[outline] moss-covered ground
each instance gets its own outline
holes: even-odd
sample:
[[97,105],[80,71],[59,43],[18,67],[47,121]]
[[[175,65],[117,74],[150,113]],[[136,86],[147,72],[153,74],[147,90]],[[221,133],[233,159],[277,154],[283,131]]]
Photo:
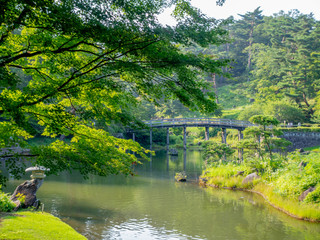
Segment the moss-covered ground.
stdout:
[[51,215],[47,213],[24,211],[14,213],[0,213],[0,239],[12,239],[35,240],[50,240],[67,239],[69,240],[86,239],[86,238],[77,232],[71,227],[65,223],[58,218]]

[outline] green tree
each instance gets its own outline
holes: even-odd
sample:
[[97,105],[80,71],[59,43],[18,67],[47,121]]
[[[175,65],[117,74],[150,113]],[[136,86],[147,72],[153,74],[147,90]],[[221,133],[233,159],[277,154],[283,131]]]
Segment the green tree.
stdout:
[[[1,133],[1,148],[6,149],[2,154],[11,173],[17,176],[24,169],[13,160],[13,155],[23,155],[30,158],[32,162],[49,167],[52,174],[65,170],[77,169],[85,176],[91,173],[101,175],[115,174],[120,173],[131,174],[131,163],[136,161],[135,153],[144,157],[148,151],[135,142],[114,137],[100,126],[115,124],[137,128],[143,124],[133,117],[134,108],[143,99],[153,103],[163,98],[175,98],[191,109],[203,112],[213,112],[217,107],[213,94],[203,91],[207,86],[206,81],[196,77],[205,72],[215,73],[228,62],[207,56],[181,52],[181,46],[218,44],[225,42],[225,30],[219,27],[219,21],[205,16],[188,2],[183,0],[169,1],[136,1],[64,0],[60,1],[48,0],[13,0],[1,1],[0,18],[0,71],[1,91],[0,95]],[[54,138],[60,135],[68,136],[72,138],[70,143],[58,140],[49,145],[33,148],[30,154],[9,153],[13,146],[26,147],[25,139],[35,137],[37,134]],[[175,6],[173,14],[178,22],[175,27],[163,26],[157,20],[157,15],[169,6]]]
[[256,43],[257,32],[257,28],[263,21],[262,11],[259,7],[252,12],[247,12],[246,14],[240,15],[241,19],[233,22],[235,23],[230,25],[230,35],[233,41],[228,47],[228,57],[235,60],[232,65],[231,73],[240,81],[247,81],[249,78],[249,73],[252,68],[252,59],[253,55],[252,48],[254,43]]
[[303,111],[294,103],[289,101],[288,101],[284,100],[272,101],[268,101],[263,107],[264,116],[265,115],[270,115],[282,122],[286,121],[287,123],[291,123],[298,124],[299,122],[302,123],[306,121],[306,118]]
[[285,150],[286,147],[292,143],[284,139],[279,138],[283,133],[275,127],[279,124],[278,120],[271,116],[256,115],[250,118],[250,122],[251,122],[260,126],[249,127],[244,130],[245,139],[240,142],[238,147],[241,148],[251,149],[255,149],[258,155],[258,157],[264,160],[264,156],[267,152],[271,161],[273,157],[272,151],[275,149]]
[[306,15],[302,14],[297,11],[293,11],[286,14],[282,12],[265,21],[263,28],[269,36],[269,43],[263,44],[255,44],[253,47],[254,51],[253,60],[255,67],[251,72],[255,79],[255,85],[258,86],[258,96],[262,99],[281,99],[288,97],[294,101],[304,113],[309,121],[314,113],[312,102],[309,100],[314,98],[319,88],[319,74],[317,52],[320,46],[316,39],[319,37],[319,24],[312,15]]
[[206,164],[211,165],[216,162],[221,161],[222,161],[224,157],[227,157],[232,155],[235,151],[235,150],[231,148],[231,147],[224,143],[219,143],[212,141],[207,141],[205,142],[204,143],[204,153],[203,157]]

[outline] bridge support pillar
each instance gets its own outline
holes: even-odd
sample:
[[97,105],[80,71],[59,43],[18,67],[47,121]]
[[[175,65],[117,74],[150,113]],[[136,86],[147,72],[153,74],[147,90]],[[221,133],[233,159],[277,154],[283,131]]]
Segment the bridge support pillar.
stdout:
[[132,140],[135,141],[135,133],[132,133]]
[[[226,138],[227,136],[226,132],[226,128],[222,128],[221,131],[222,143],[227,144]],[[223,157],[224,161],[226,161],[226,154],[224,154]]]
[[222,128],[221,131],[222,131],[221,134],[222,139],[222,143],[226,143],[225,144],[227,143],[226,139],[227,135],[226,132],[226,128]]
[[[243,161],[243,149],[238,149],[238,155],[239,161]],[[238,139],[240,142],[243,138],[243,135],[242,130],[238,130]]]
[[205,128],[205,140],[208,141],[209,139],[209,128],[207,125]]
[[183,155],[184,162],[183,163],[183,168],[185,172],[186,170],[186,166],[187,162],[186,157],[186,150],[184,150]]
[[184,150],[188,149],[187,148],[187,144],[186,135],[186,126],[183,127],[184,133]]
[[150,150],[152,150],[152,127],[150,130]]
[[169,136],[169,128],[167,128],[167,151],[169,151],[169,139],[170,141]]

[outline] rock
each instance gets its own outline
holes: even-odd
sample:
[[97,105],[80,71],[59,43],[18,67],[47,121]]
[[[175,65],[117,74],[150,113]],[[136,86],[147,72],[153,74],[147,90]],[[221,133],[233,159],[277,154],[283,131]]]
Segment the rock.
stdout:
[[313,192],[316,188],[315,187],[311,187],[309,188],[300,195],[298,199],[300,200],[298,201],[303,201],[309,193]]
[[177,156],[178,154],[178,150],[176,149],[169,149],[169,153],[170,155],[174,155]]
[[182,182],[186,182],[186,180],[187,179],[183,178],[176,181]]
[[[38,189],[39,189],[43,182],[43,179],[33,179],[24,182],[17,187],[14,192],[10,199],[16,204],[16,208],[13,210],[17,210],[20,208],[27,208],[32,206],[33,207],[38,208],[39,206],[39,201],[36,197],[36,193]],[[19,197],[21,200],[20,196],[24,196],[24,201],[20,203]]]
[[305,152],[303,148],[301,148],[297,150],[300,154],[301,153]]
[[260,176],[255,172],[253,173],[252,173],[248,175],[243,179],[242,184],[246,184],[251,182],[256,179],[260,179]]
[[299,165],[299,168],[303,168],[309,163],[307,162],[301,161]]
[[205,177],[201,177],[199,178],[200,182],[204,183],[208,182],[208,179]]
[[251,103],[253,103],[255,100],[256,99],[250,98],[249,101]]
[[187,176],[185,172],[178,172],[180,173],[176,173],[175,177],[176,181],[181,182],[186,182],[187,178]]

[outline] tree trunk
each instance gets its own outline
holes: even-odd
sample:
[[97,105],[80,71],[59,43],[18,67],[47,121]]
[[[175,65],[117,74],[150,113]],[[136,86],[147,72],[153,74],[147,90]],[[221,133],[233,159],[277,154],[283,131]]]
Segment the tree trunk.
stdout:
[[[251,27],[249,35],[249,41],[248,58],[247,67],[248,75],[251,69],[251,65],[252,53],[253,35],[254,27],[254,23],[252,20],[251,25]],[[248,80],[249,82],[249,77]]]
[[218,96],[217,84],[216,79],[216,75],[214,72],[212,75],[213,86],[215,91],[216,99],[216,103],[218,104],[219,103]]

